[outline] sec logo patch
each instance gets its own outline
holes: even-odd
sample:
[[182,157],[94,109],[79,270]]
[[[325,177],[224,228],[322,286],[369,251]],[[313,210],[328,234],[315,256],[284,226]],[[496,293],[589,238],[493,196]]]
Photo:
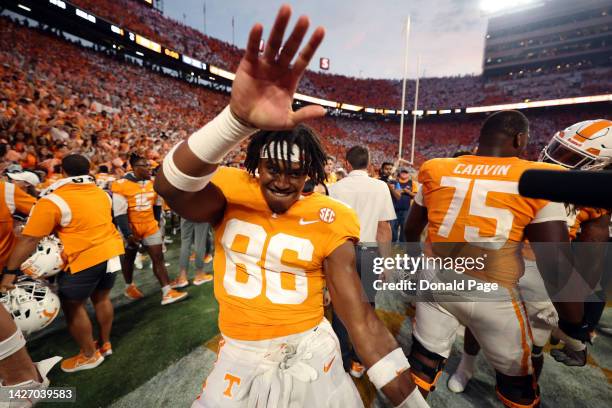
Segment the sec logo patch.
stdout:
[[320,209],[319,214],[320,220],[326,223],[332,223],[335,219],[335,212],[330,208],[325,207]]

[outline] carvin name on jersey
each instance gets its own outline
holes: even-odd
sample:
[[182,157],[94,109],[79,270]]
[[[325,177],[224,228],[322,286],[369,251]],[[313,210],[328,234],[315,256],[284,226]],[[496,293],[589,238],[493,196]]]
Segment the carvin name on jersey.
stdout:
[[470,175],[499,176],[507,176],[510,169],[512,165],[473,165],[469,164],[459,163],[453,170],[453,174]]

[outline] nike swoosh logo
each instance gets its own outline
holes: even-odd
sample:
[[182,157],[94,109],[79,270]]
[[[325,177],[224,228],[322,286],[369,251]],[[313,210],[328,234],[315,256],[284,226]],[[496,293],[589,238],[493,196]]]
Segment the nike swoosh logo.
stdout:
[[331,367],[335,359],[335,356],[334,356],[329,363],[325,364],[323,369],[325,373],[327,373]]
[[307,221],[305,221],[305,220],[301,218],[299,221],[299,225],[307,225],[319,222],[319,220]]

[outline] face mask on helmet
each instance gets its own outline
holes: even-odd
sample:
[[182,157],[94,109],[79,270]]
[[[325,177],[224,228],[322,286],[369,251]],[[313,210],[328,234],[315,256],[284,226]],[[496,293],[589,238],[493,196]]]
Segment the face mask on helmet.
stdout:
[[574,124],[563,131],[557,132],[549,143],[543,150],[540,156],[539,160],[558,164],[569,169],[584,170],[600,170],[609,166],[612,162],[612,122],[600,119],[581,122]]
[[27,277],[21,277],[15,284],[15,288],[5,293],[0,293],[0,302],[12,316],[16,324],[23,333],[27,335],[40,330],[47,326],[56,318],[59,313],[60,307],[60,301],[57,295],[53,293],[49,285],[41,281],[33,280]]
[[21,270],[27,275],[35,279],[51,277],[63,270],[65,262],[62,256],[63,246],[59,240],[52,236],[44,238],[40,241],[34,254],[21,265]]
[[543,161],[558,164],[569,169],[580,169],[586,166],[592,165],[595,161],[595,159],[587,156],[580,152],[572,149],[572,148],[561,143],[557,140],[553,139],[544,149],[540,157],[540,161]]

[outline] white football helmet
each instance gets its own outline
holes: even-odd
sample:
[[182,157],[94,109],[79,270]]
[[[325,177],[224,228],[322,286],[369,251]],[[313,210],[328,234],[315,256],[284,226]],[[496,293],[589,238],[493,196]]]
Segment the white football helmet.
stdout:
[[559,164],[569,169],[584,170],[601,170],[612,164],[612,120],[596,119],[577,123],[563,130],[556,133],[540,155],[539,160]]
[[17,326],[27,335],[40,330],[49,325],[57,316],[60,310],[60,301],[58,296],[53,292],[48,284],[42,281],[34,280],[24,276],[19,278],[15,284],[15,288],[5,293],[0,293],[0,302],[13,317]]
[[53,236],[47,236],[38,243],[37,248],[33,255],[24,262],[21,266],[21,270],[27,275],[35,279],[51,277],[63,270],[65,264],[62,256],[63,246],[59,239]]

